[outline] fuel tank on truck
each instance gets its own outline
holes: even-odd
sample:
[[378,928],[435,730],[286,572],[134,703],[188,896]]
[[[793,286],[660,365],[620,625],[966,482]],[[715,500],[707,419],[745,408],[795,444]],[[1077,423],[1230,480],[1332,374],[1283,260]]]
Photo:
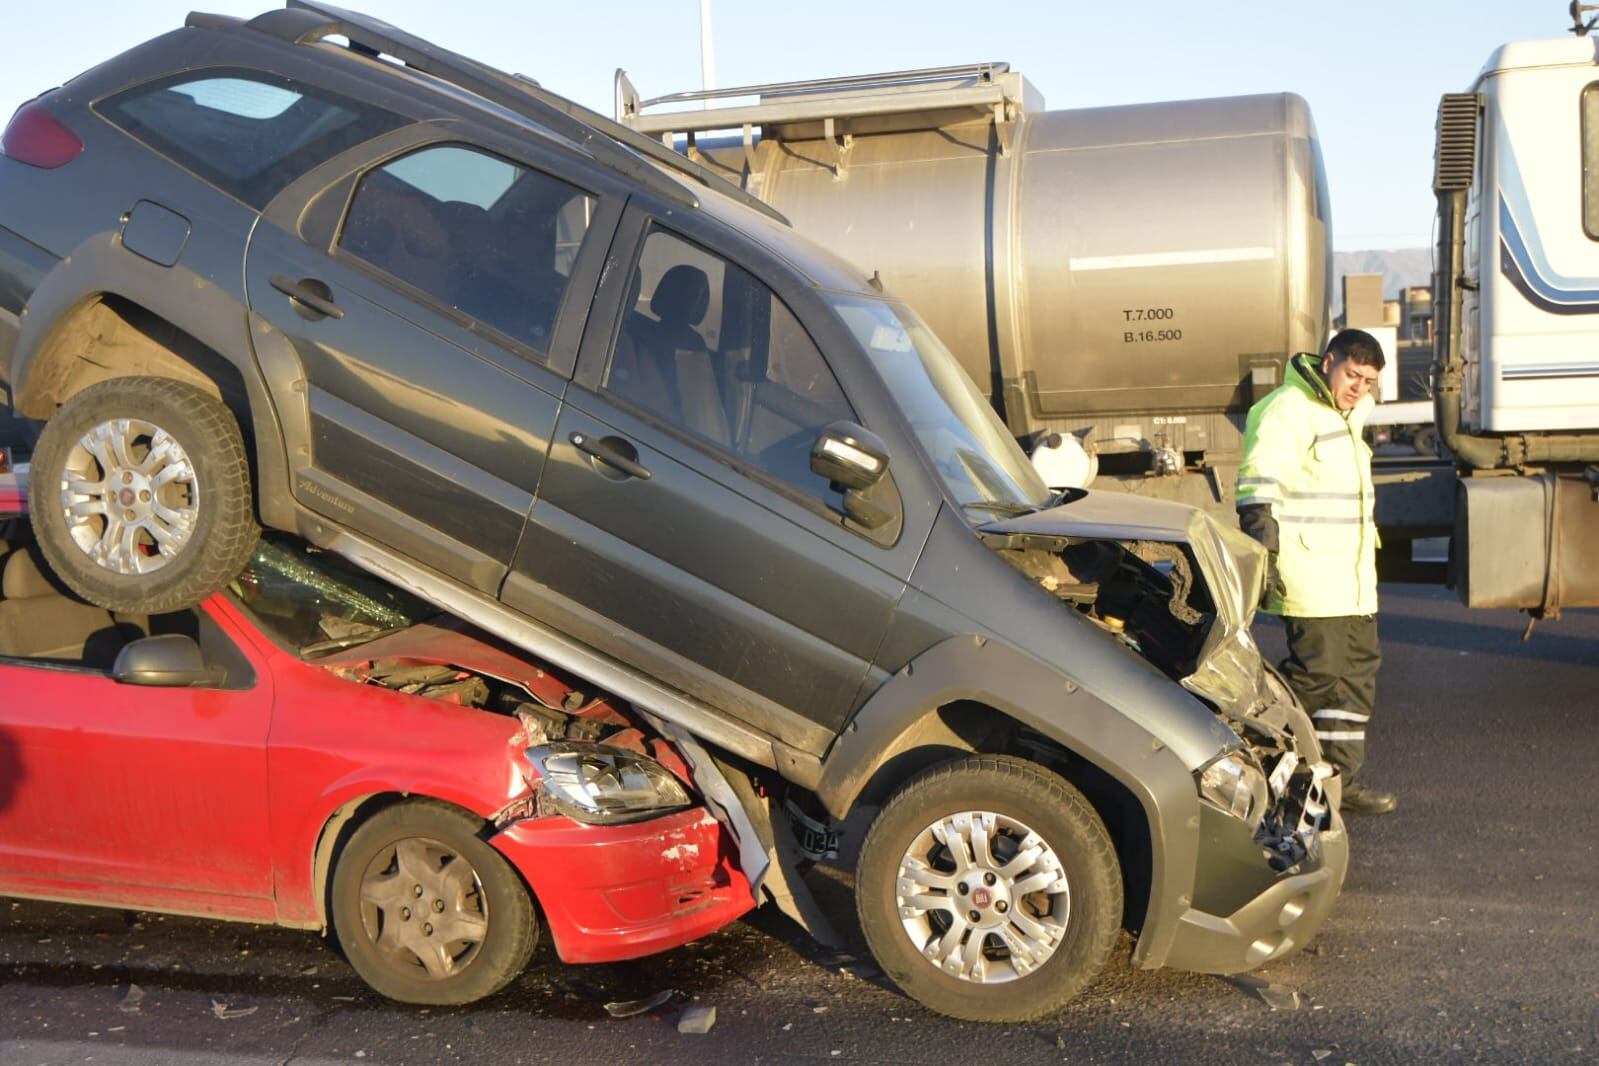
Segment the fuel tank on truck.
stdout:
[[618,71],[617,108],[620,119],[715,166],[915,307],[996,401],[1019,438],[1073,431],[1097,450],[1101,476],[1123,474],[1132,490],[1231,509],[1228,473],[1241,451],[1243,419],[1251,403],[1281,382],[1286,357],[1319,348],[1326,336],[1330,281],[1330,218],[1322,160],[1308,104],[1289,93],[1052,111],[1022,75],[999,63],[677,94],[645,101]]

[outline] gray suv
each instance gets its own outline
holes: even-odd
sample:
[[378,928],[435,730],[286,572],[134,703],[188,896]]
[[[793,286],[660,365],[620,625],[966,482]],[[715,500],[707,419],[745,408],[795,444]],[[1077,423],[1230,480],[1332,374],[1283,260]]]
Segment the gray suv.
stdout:
[[48,420],[32,459],[33,522],[52,567],[79,595],[117,612],[166,612],[212,593],[244,565],[262,525],[299,534],[692,732],[727,761],[821,816],[879,807],[862,847],[856,886],[861,927],[883,969],[910,995],[947,1014],[994,1021],[1053,1012],[1096,976],[1123,926],[1136,932],[1135,964],[1234,973],[1298,950],[1324,921],[1348,860],[1334,778],[1306,716],[1251,643],[1249,627],[1264,568],[1255,544],[1188,508],[1125,497],[1049,493],[954,359],[911,310],[707,169],[540,88],[355,13],[297,1],[248,21],[204,14],[22,106],[5,131],[0,169],[0,367],[22,415]]

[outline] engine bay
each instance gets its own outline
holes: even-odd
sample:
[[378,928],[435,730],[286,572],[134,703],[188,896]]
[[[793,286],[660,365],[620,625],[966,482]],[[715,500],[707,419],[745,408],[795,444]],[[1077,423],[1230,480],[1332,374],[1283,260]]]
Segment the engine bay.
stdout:
[[1217,611],[1191,551],[1185,545],[1145,540],[1123,542],[1100,539],[1065,539],[1064,547],[1024,542],[1030,538],[1011,537],[1008,545],[997,545],[1000,555],[1045,590],[1106,631],[1176,681],[1192,674],[1197,668]]

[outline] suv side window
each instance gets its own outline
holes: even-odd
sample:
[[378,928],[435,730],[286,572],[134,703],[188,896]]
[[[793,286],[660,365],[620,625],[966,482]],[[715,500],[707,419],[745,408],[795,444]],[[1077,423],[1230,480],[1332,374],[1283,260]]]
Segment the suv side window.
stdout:
[[833,421],[857,419],[839,385],[803,326],[769,288],[739,267],[662,229],[651,229],[636,268],[603,387],[615,397],[808,495],[825,498],[829,485],[809,469],[809,452],[820,430]]
[[364,175],[356,190],[338,243],[341,250],[542,355],[546,353],[571,270],[595,209],[595,198],[570,184],[476,149],[460,145],[439,145],[418,150]]
[[402,125],[406,120],[393,113],[265,72],[211,70],[168,77],[124,91],[98,105],[99,112],[127,133],[236,198],[260,210],[283,188],[307,171],[344,150]]

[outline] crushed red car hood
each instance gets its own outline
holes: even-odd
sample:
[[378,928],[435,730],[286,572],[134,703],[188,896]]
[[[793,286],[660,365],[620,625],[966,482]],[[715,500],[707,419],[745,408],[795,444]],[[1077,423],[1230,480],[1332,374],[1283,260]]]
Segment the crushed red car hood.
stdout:
[[458,667],[521,686],[552,705],[559,706],[573,686],[567,680],[528,660],[502,643],[461,621],[443,615],[388,636],[317,658],[316,666],[335,667],[384,660],[402,660],[410,663]]
[[[654,757],[687,784],[693,785],[692,773],[677,751],[663,739],[648,732],[628,707],[613,704],[608,694],[595,691],[581,681],[527,659],[525,655],[462,620],[444,614],[400,632],[318,658],[314,664],[351,679],[364,679],[373,663],[440,666],[475,673],[523,688],[547,708],[560,708],[573,718],[591,719],[622,727],[605,737],[605,743]],[[575,691],[582,697],[572,700]]]

